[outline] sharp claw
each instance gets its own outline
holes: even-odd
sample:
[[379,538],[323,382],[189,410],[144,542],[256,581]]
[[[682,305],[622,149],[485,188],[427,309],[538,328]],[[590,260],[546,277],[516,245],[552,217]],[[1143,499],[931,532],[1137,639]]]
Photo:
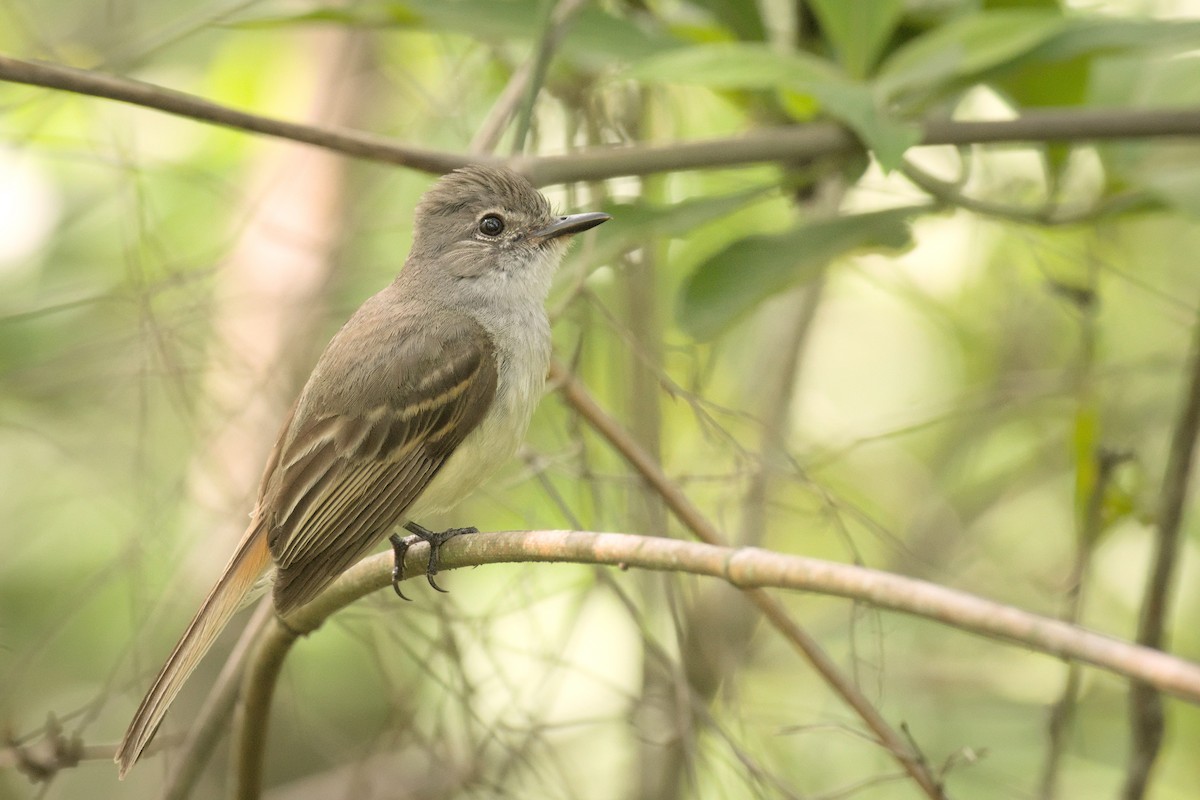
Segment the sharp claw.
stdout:
[[406,601],[412,601],[401,591],[400,584],[404,577],[404,559],[410,544],[408,540],[393,534],[389,539],[394,551],[394,564],[392,574],[392,586],[397,596]]
[[433,532],[414,522],[409,521],[403,527],[413,535],[405,537],[394,534],[389,538],[395,553],[395,560],[393,570],[393,587],[397,595],[406,600],[410,600],[401,592],[399,584],[403,577],[404,556],[409,546],[415,541],[420,540],[428,543],[430,551],[426,574],[427,579],[431,587],[440,593],[450,593],[436,583],[435,576],[438,572],[439,551],[442,544],[457,535],[479,533],[476,527],[454,528],[439,532]]

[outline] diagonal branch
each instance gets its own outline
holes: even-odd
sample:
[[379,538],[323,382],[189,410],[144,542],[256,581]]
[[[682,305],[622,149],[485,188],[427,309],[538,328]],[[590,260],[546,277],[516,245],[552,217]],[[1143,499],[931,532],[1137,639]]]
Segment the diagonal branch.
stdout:
[[[857,715],[930,798],[937,800],[946,797],[940,785],[909,741],[892,728],[875,707],[811,636],[791,619],[780,601],[763,591],[754,589],[745,592],[747,597],[795,649],[801,653],[822,678]],[[550,366],[550,380],[557,384],[571,406],[626,459],[659,494],[672,513],[704,543],[718,547],[725,546],[724,537],[678,486],[663,473],[657,462],[631,439],[615,420],[599,407],[583,385],[556,360]]]
[[97,72],[0,56],[0,80],[61,90],[119,101],[215,125],[313,145],[354,157],[394,164],[433,173],[443,173],[471,162],[482,163],[494,160],[483,156],[468,157],[464,155],[406,145],[386,137],[334,127],[322,127],[286,121],[233,109],[196,96],[140,81],[107,75]]
[[[1182,519],[1190,483],[1197,437],[1200,433],[1200,315],[1194,323],[1188,383],[1171,441],[1158,507],[1158,529],[1153,560],[1144,595],[1137,636],[1138,644],[1161,650],[1165,644],[1168,609],[1178,565]],[[1155,688],[1143,682],[1133,682],[1130,696],[1131,751],[1128,771],[1122,793],[1124,800],[1137,800],[1145,794],[1165,731],[1164,714],[1161,698]]]

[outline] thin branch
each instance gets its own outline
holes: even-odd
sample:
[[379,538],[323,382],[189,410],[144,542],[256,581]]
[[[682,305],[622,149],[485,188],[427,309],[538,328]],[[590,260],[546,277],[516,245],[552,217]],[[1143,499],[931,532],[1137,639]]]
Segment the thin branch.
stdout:
[[1014,119],[989,121],[956,121],[948,119],[930,120],[924,126],[923,145],[954,145],[1027,142],[1071,142],[1168,137],[1200,137],[1200,109],[1061,108],[1029,111]]
[[256,800],[261,794],[265,762],[267,725],[271,700],[280,670],[293,642],[299,637],[298,628],[281,623],[277,616],[272,616],[266,625],[264,634],[258,641],[244,675],[241,689],[242,701],[235,716],[234,766],[236,785],[234,796],[238,800]]
[[[1164,648],[1169,604],[1177,571],[1180,535],[1184,506],[1188,495],[1197,436],[1200,432],[1200,315],[1194,324],[1188,383],[1171,441],[1158,508],[1158,530],[1153,561],[1142,604],[1137,637],[1138,644],[1158,649]],[[1134,682],[1130,694],[1131,747],[1130,762],[1122,794],[1125,800],[1137,800],[1144,796],[1164,735],[1164,713],[1162,700],[1156,688],[1144,682]]]
[[1048,200],[1041,208],[1033,209],[993,202],[968,195],[960,190],[957,182],[946,182],[917,167],[911,160],[905,160],[899,170],[908,180],[942,204],[966,210],[980,215],[1028,225],[1049,226],[1067,226],[1093,222],[1102,218],[1116,215],[1149,205],[1155,201],[1146,192],[1128,190],[1104,199],[1087,208],[1062,212],[1052,200]]
[[[945,796],[939,783],[906,739],[894,730],[854,683],[845,676],[834,661],[807,632],[795,624],[779,601],[764,591],[746,591],[748,598],[796,650],[805,657],[822,678],[858,716],[929,797],[938,800]],[[600,408],[581,383],[555,360],[550,367],[550,380],[557,385],[571,406],[626,459],[659,494],[672,513],[702,541],[712,546],[725,546],[724,538],[680,488],[663,473],[657,462],[635,443],[614,419]]]
[[[539,185],[691,169],[746,165],[760,163],[790,163],[855,152],[863,148],[851,133],[833,122],[821,122],[754,130],[742,136],[654,146],[602,148],[579,151],[567,155],[519,159],[512,165]],[[1149,109],[1061,109],[1027,112],[1021,117],[1009,120],[963,122],[948,120],[926,121],[920,145],[949,145],[1096,141],[1133,138],[1200,137],[1200,109],[1157,110]]]
[[[657,537],[571,531],[518,531],[457,537],[441,549],[441,567],[447,570],[493,563],[552,562],[613,565],[712,576],[743,589],[783,588],[850,598],[882,608],[914,615],[987,637],[1015,643],[1054,656],[1075,659],[1142,681],[1194,703],[1200,703],[1200,665],[1158,651],[1122,641],[946,587],[877,570],[751,548],[735,549]],[[319,628],[331,615],[369,593],[391,586],[393,561],[390,552],[367,557],[343,574],[322,595],[281,622],[271,621],[246,673],[246,709],[237,732],[240,761],[238,797],[250,800],[259,796],[269,703],[277,673],[294,640]],[[405,564],[408,577],[421,575],[429,553],[421,543],[410,550]]]
[[[1128,453],[1102,450],[1094,454],[1095,478],[1087,498],[1077,539],[1075,559],[1069,578],[1067,604],[1059,618],[1072,625],[1077,624],[1082,612],[1094,549],[1103,532],[1105,503],[1115,470],[1130,457]],[[1041,775],[1038,792],[1039,800],[1053,800],[1056,793],[1061,762],[1067,747],[1068,734],[1074,720],[1079,691],[1082,681],[1082,670],[1078,662],[1068,662],[1066,678],[1059,698],[1050,709],[1047,731],[1047,752]]]
[[562,0],[550,7],[554,0],[545,0],[548,7],[541,36],[528,73],[528,79],[513,141],[513,155],[519,155],[524,149],[532,124],[537,98],[544,83],[551,59],[577,14],[581,11],[587,0]]
[[[750,373],[764,377],[750,391],[758,407],[757,417],[761,422],[755,466],[748,479],[740,505],[740,521],[736,544],[740,546],[759,546],[767,532],[771,492],[781,463],[786,460],[786,444],[791,433],[790,418],[798,378],[817,311],[824,297],[825,277],[822,273],[808,285],[781,298],[759,322],[761,340],[778,343],[760,354]],[[726,685],[736,666],[744,664],[755,631],[757,614],[746,598],[727,586],[713,581],[698,592],[686,618],[682,649],[685,673],[693,694],[705,704],[710,703],[722,685]],[[834,211],[840,201],[840,188],[833,181],[820,184],[824,196],[817,209],[826,213]]]
[[440,174],[469,163],[494,163],[494,159],[409,146],[381,136],[338,128],[329,128],[290,122],[232,109],[189,94],[138,81],[75,68],[20,60],[0,55],[0,80],[61,90],[119,101],[225,127],[313,145],[354,157],[394,164],[428,172]]
[[[0,56],[0,80],[107,98],[226,127],[283,138],[322,147],[354,157],[390,163],[437,174],[470,163],[502,163],[493,157],[419,148],[371,134],[292,123],[235,110],[194,96],[143,82],[67,67]],[[849,131],[832,121],[754,130],[742,136],[651,146],[595,148],[560,156],[515,158],[507,163],[539,185],[696,169],[768,163],[791,163],[859,151],[863,147]],[[1062,109],[1031,111],[1016,119],[972,122],[933,120],[925,122],[922,145],[949,145],[1047,142],[1200,136],[1200,109]]]

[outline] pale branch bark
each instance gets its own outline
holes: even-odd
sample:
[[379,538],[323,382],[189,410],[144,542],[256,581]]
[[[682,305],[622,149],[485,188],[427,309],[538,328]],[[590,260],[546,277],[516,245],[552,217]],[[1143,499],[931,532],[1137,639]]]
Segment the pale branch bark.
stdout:
[[259,639],[244,673],[241,691],[241,702],[237,707],[234,722],[235,738],[234,743],[235,799],[240,800],[255,800],[261,795],[267,745],[266,739],[271,700],[278,676],[292,644],[298,637],[297,629],[280,621],[278,617],[272,617],[267,624],[263,636]]
[[[1169,606],[1178,569],[1180,538],[1184,509],[1190,487],[1197,437],[1200,433],[1200,315],[1194,320],[1188,379],[1173,433],[1159,499],[1153,559],[1144,594],[1137,635],[1138,644],[1161,650],[1165,645]],[[1137,800],[1144,796],[1165,732],[1163,703],[1156,686],[1146,681],[1134,680],[1130,694],[1131,754],[1122,796],[1126,800]]]
[[[822,679],[859,717],[880,743],[895,759],[931,800],[942,800],[945,796],[942,788],[910,740],[895,730],[849,677],[843,674],[839,666],[804,629],[793,621],[780,601],[763,591],[750,588],[744,593],[775,628],[809,663]],[[579,381],[557,361],[551,361],[550,376],[572,408],[584,418],[593,429],[607,440],[660,496],[672,514],[700,540],[712,546],[726,546],[723,535],[691,501],[683,490],[666,476],[657,462],[636,443],[620,425],[599,406]]]
[[[862,150],[862,144],[847,130],[834,122],[819,122],[750,131],[742,136],[649,146],[630,146],[587,149],[562,156],[520,157],[504,161],[491,156],[418,148],[384,137],[356,131],[299,124],[232,109],[195,96],[143,82],[69,67],[0,56],[0,80],[111,99],[234,129],[294,140],[360,158],[395,164],[439,175],[467,163],[505,163],[541,185],[694,169],[736,166],[770,162],[789,163]],[[923,123],[922,145],[951,145],[1054,142],[1173,137],[1200,138],[1200,109],[1112,109],[1032,110],[1015,119],[987,121],[930,120]]]
[[[501,532],[458,537],[444,545],[439,562],[443,570],[497,563],[553,562],[631,567],[715,577],[742,589],[784,588],[852,599],[880,608],[921,617],[985,637],[1017,644],[1048,655],[1076,660],[1143,682],[1193,703],[1200,703],[1200,664],[953,589],[877,570],[753,548],[730,548],[657,537],[559,530]],[[238,797],[258,797],[268,712],[274,681],[293,641],[318,629],[331,615],[369,593],[391,586],[393,561],[390,551],[365,558],[338,578],[319,598],[284,619],[269,622],[245,674],[245,711],[236,735],[240,762]],[[423,575],[428,553],[425,544],[410,549],[405,566],[408,577]]]

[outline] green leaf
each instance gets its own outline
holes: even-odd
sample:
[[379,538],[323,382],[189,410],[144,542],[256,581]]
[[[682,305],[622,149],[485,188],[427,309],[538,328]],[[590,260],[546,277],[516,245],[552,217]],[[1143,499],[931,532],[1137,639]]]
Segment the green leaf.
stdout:
[[711,339],[774,294],[815,277],[834,259],[858,248],[903,248],[912,244],[908,223],[912,216],[927,210],[929,206],[914,206],[848,216],[804,224],[784,233],[749,236],[734,242],[701,264],[686,281],[680,298],[679,315],[682,327],[698,340]]
[[1188,147],[1186,152],[1181,148],[1175,148],[1174,159],[1149,160],[1138,179],[1139,184],[1163,203],[1191,216],[1200,218],[1200,165],[1194,160],[1200,153],[1200,148]]
[[[370,27],[409,28],[460,34],[484,41],[529,41],[541,33],[544,17],[540,0],[368,0],[346,6],[314,4],[305,10],[288,14],[239,19],[235,27],[271,27],[319,22]],[[578,64],[595,68],[608,67],[613,63],[642,58],[680,46],[682,42],[661,30],[648,28],[590,5],[576,15],[557,53]]]
[[987,72],[1016,61],[1064,30],[1067,24],[1060,12],[1031,10],[998,10],[964,16],[912,40],[886,60],[879,72],[880,90],[891,100],[904,100],[912,96],[935,94],[951,85],[975,80]]
[[1057,0],[984,0],[982,6],[985,10],[1006,9],[1018,8],[1025,9],[1031,9],[1036,8],[1057,10],[1061,8],[1061,3]]
[[[899,167],[908,148],[918,143],[923,135],[919,125],[902,121],[886,113],[874,92],[868,86],[857,84],[811,85],[810,93],[831,116],[845,124],[865,143],[886,172]],[[783,106],[790,111],[795,106],[792,93],[785,91],[782,98]]]
[[646,240],[680,237],[699,227],[727,216],[761,199],[777,187],[765,186],[734,194],[709,196],[658,207],[645,203],[607,203],[603,209],[621,223],[607,237],[596,237],[588,256],[593,263],[603,263],[614,260],[624,253],[643,244]]
[[874,66],[905,10],[904,0],[875,0],[871,2],[847,2],[843,0],[812,0],[811,6],[836,53],[839,61],[849,74],[856,78],[866,77]]
[[781,53],[759,44],[723,42],[685,47],[645,59],[632,65],[626,72],[628,77],[655,82],[670,82],[700,85],[715,89],[772,90],[782,85],[799,86],[821,83],[850,82],[831,62],[809,54],[799,52]]
[[1012,64],[1012,69],[993,79],[993,83],[1020,107],[1076,106],[1086,104],[1089,93],[1093,66],[1098,58],[1131,53],[1145,53],[1192,46],[1200,42],[1200,22],[1094,18],[1068,18],[1066,26],[1057,34]]
[[1078,56],[1062,60],[1048,61],[1032,58],[1016,67],[1013,71],[993,81],[998,90],[1009,97],[1019,108],[1038,107],[1060,107],[1085,105],[1087,96],[1093,58],[1089,56]]
[[1200,22],[1189,20],[1160,20],[1098,17],[1067,17],[1063,29],[1031,53],[1031,60],[1046,62],[1086,56],[1127,53],[1133,51],[1159,51],[1200,43]]
[[[1104,163],[1106,177],[1114,191],[1128,187],[1143,190],[1163,205],[1177,209],[1195,218],[1200,218],[1200,143],[1184,139],[1167,141],[1118,141],[1101,144],[1097,149]],[[1155,108],[1190,107],[1200,103],[1200,57],[1192,56],[1157,60],[1131,57],[1107,59],[1096,64],[1091,97],[1093,103],[1136,108],[1142,107]]]
[[766,37],[765,32],[757,3],[744,0],[691,0],[692,4],[706,10],[738,39],[746,41],[763,41]]
[[768,90],[780,92],[783,107],[800,120],[812,117],[813,102],[828,115],[847,125],[874,153],[885,170],[898,166],[904,151],[920,140],[920,128],[889,116],[871,86],[850,79],[831,62],[805,53],[780,53],[761,45],[742,43],[718,43],[681,48],[640,61],[627,70],[627,76],[636,79],[701,85],[711,89],[740,90]]
[[1094,398],[1090,396],[1082,399],[1076,410],[1072,435],[1072,454],[1075,467],[1075,496],[1076,530],[1079,534],[1085,531],[1088,507],[1096,490],[1099,476],[1099,467],[1096,456],[1100,452],[1099,415]]
[[1012,92],[1015,99],[1028,98],[1030,105],[1077,104],[1086,91],[1092,62],[1097,56],[1176,49],[1200,43],[1200,22],[1176,20],[1136,20],[1083,15],[1065,16],[1057,9],[1002,9],[968,15],[923,35],[907,44],[886,61],[879,73],[881,91],[891,100],[909,101],[925,96],[935,96],[981,80],[993,80]]

